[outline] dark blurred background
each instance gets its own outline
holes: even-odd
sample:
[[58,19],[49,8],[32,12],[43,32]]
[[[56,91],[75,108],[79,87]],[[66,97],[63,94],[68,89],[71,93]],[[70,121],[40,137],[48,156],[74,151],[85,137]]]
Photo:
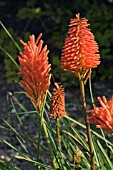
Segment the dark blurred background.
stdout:
[[[43,37],[44,43],[48,45],[48,49],[50,50],[49,57],[49,61],[52,65],[52,72],[56,80],[61,82],[65,86],[73,86],[75,82],[75,78],[73,74],[65,72],[60,69],[60,57],[63,44],[65,39],[67,35],[68,27],[70,20],[70,18],[74,18],[76,13],[80,12],[81,16],[87,18],[90,25],[89,27],[93,33],[97,42],[99,46],[99,50],[101,57],[101,64],[98,68],[93,71],[93,79],[98,81],[102,81],[109,80],[113,79],[113,0],[60,0],[56,1],[50,0],[18,0],[20,1],[12,0],[0,0],[0,19],[5,26],[13,37],[22,50],[22,46],[19,42],[20,39],[27,42],[30,34],[34,34],[37,37],[41,31],[43,33]],[[19,51],[7,34],[4,30],[0,24],[0,48],[0,65],[0,70],[1,78],[4,74],[7,78],[7,83],[12,83],[12,79],[18,79],[17,74],[17,70],[14,64],[6,54],[5,52],[9,53],[17,62],[17,58]]]

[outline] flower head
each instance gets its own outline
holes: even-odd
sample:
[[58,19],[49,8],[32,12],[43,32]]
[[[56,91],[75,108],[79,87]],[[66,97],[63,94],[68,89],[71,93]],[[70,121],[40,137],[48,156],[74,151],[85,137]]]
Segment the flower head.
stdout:
[[64,94],[64,90],[62,86],[60,84],[60,86],[56,83],[55,82],[56,88],[53,89],[51,102],[50,107],[50,117],[54,117],[54,119],[59,119],[63,116],[67,115],[66,110],[65,112],[65,107]]
[[71,19],[69,27],[70,27],[68,32],[69,36],[66,39],[63,48],[61,56],[61,68],[65,70],[66,71],[75,73],[78,77],[79,75],[84,76],[88,72],[89,68],[96,68],[100,63],[100,56],[98,53],[98,46],[96,42],[92,33],[91,33],[89,28],[87,28],[89,24],[88,24],[86,19],[84,18],[80,18],[80,14],[77,14],[76,17],[77,18]]
[[95,110],[88,110],[87,113],[92,113],[92,115],[88,118],[90,122],[90,123],[95,124],[96,124],[97,127],[100,128],[104,129],[106,132],[112,135],[113,135],[113,95],[111,99],[112,100],[107,101],[106,97],[104,96],[103,95],[102,99],[99,97],[97,98],[101,106],[101,107],[96,106],[95,104],[94,109]]
[[50,84],[49,75],[50,68],[50,64],[48,64],[48,53],[47,46],[46,44],[43,48],[43,41],[41,40],[40,39],[42,35],[43,34],[40,34],[35,43],[35,36],[33,35],[32,34],[29,38],[28,44],[24,43],[21,39],[20,41],[23,45],[24,47],[24,51],[22,52],[20,52],[20,56],[17,58],[19,58],[20,66],[21,69],[19,73],[22,74],[22,79],[21,84],[22,84],[27,95],[31,100],[36,108],[39,110],[37,111],[41,111],[44,103],[44,100],[46,92],[48,89]]

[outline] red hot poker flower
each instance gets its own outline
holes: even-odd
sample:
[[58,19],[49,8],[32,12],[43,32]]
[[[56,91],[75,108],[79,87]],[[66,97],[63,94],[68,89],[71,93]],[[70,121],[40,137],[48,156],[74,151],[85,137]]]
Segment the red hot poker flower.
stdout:
[[100,56],[98,53],[98,46],[96,42],[92,33],[91,33],[89,28],[87,28],[89,24],[87,23],[87,19],[83,18],[80,18],[80,14],[77,14],[76,17],[77,18],[71,19],[69,27],[70,27],[68,32],[69,36],[66,39],[63,48],[61,56],[61,68],[65,70],[66,71],[75,73],[77,76],[82,75],[84,78],[85,74],[89,71],[89,68],[96,68],[100,63]]
[[95,110],[88,110],[87,113],[92,113],[92,115],[88,118],[90,122],[90,123],[95,124],[96,124],[97,128],[101,128],[105,130],[108,133],[113,136],[113,95],[111,99],[112,100],[107,101],[106,97],[104,96],[103,95],[102,99],[99,97],[97,98],[101,106],[101,107],[96,106],[95,104],[94,109]]
[[51,102],[50,107],[50,117],[54,117],[54,119],[59,119],[63,116],[66,116],[67,114],[65,110],[65,106],[64,95],[64,88],[62,88],[61,84],[60,86],[56,83],[55,82],[56,88],[53,89]]
[[24,52],[20,52],[19,60],[21,69],[19,73],[22,74],[22,79],[21,84],[23,85],[25,92],[26,90],[27,95],[31,100],[36,108],[39,110],[37,111],[41,111],[44,103],[45,94],[48,89],[50,84],[49,75],[50,68],[50,64],[48,64],[48,55],[49,51],[47,49],[47,45],[46,45],[43,47],[42,48],[43,42],[44,41],[40,40],[42,34],[40,34],[35,43],[35,36],[33,35],[30,36],[30,40],[27,45],[26,43],[25,43],[21,40],[19,41],[23,44],[24,48]]

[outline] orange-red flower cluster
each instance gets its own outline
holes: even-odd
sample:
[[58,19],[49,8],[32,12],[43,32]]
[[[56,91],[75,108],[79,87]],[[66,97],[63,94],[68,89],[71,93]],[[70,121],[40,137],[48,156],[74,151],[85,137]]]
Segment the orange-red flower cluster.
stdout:
[[102,99],[99,97],[97,98],[101,106],[101,107],[96,106],[95,104],[94,109],[95,110],[88,110],[87,113],[92,113],[92,115],[88,118],[90,122],[90,123],[95,124],[96,124],[97,127],[100,128],[104,129],[106,132],[112,135],[113,135],[113,95],[111,99],[112,100],[107,101],[105,96],[103,96]]
[[48,89],[50,84],[49,75],[50,68],[50,64],[48,64],[48,53],[47,46],[46,44],[43,48],[43,41],[41,40],[40,39],[42,35],[43,34],[40,34],[35,43],[35,36],[33,35],[30,36],[30,40],[27,45],[26,43],[25,43],[21,40],[19,41],[23,44],[24,48],[24,52],[20,52],[19,60],[21,69],[19,73],[22,74],[22,79],[21,84],[23,85],[25,92],[26,90],[27,95],[31,100],[38,111],[41,111],[43,106],[46,92]]
[[87,28],[89,24],[88,24],[86,19],[84,18],[80,18],[80,14],[77,14],[76,17],[77,18],[71,19],[69,27],[70,27],[68,32],[69,36],[66,39],[63,48],[61,56],[61,68],[65,70],[66,71],[75,73],[78,77],[79,75],[86,76],[84,75],[88,72],[89,68],[96,68],[100,63],[100,56],[98,53],[98,46],[96,42],[92,33],[91,33],[89,28]]
[[56,88],[53,89],[51,102],[50,107],[50,117],[54,117],[54,119],[59,119],[63,116],[66,116],[67,115],[65,109],[64,93],[64,89],[60,84],[60,86],[56,83],[55,82]]

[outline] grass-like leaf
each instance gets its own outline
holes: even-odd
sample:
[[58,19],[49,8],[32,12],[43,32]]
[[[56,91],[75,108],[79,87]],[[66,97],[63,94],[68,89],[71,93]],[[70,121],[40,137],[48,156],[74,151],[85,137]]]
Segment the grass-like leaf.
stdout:
[[94,148],[97,156],[99,167],[100,169],[104,168],[102,169],[107,169],[112,170],[113,169],[113,165],[105,150],[108,148],[105,149],[105,146],[103,149],[103,147],[97,138],[93,137]]
[[19,66],[12,56],[4,49],[0,46],[0,48],[11,60],[15,65],[19,71],[20,67]]
[[7,34],[13,42],[16,47],[17,47],[20,52],[21,50],[20,48],[12,36],[4,25],[0,20],[0,24]]

